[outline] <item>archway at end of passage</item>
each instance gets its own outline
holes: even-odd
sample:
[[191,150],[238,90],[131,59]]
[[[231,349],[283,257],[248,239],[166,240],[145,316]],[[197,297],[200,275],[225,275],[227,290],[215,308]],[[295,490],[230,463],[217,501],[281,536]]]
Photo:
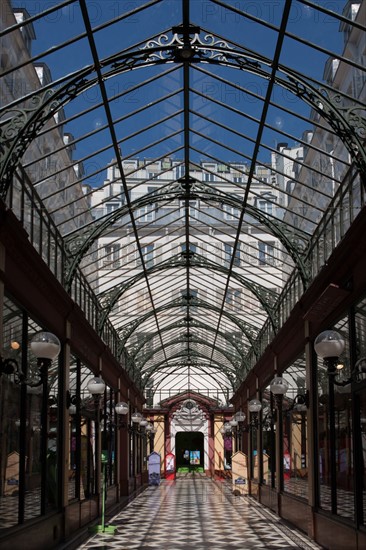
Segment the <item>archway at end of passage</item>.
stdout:
[[176,469],[177,473],[185,473],[195,471],[204,472],[204,433],[194,431],[190,432],[183,431],[181,432],[177,432],[175,444],[176,454]]

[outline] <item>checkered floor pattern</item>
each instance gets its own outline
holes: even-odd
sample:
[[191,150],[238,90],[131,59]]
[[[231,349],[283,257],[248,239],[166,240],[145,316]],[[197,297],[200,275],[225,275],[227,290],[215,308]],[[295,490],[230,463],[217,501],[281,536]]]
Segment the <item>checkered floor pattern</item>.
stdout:
[[267,550],[276,549],[280,550],[293,549],[315,550],[321,548],[302,534],[284,524],[278,517],[251,498],[233,495],[231,484],[226,483],[216,484],[206,477],[197,475],[179,478],[175,481],[163,481],[159,487],[150,487],[141,494],[120,513],[109,521],[117,528],[115,535],[99,533],[78,548],[84,550],[130,550],[134,549],[147,550],[209,550],[260,549]]

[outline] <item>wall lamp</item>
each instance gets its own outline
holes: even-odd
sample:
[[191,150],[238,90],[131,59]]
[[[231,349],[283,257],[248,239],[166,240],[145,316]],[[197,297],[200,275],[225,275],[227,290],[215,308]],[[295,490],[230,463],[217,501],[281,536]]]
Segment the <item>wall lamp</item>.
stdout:
[[19,366],[17,360],[12,358],[8,358],[4,359],[0,356],[0,376],[3,374],[9,375],[13,374],[17,374],[19,371]]
[[14,375],[15,384],[26,384],[27,386],[34,387],[41,386],[48,375],[48,369],[52,361],[59,355],[61,347],[60,341],[53,333],[42,331],[34,335],[30,343],[30,348],[33,354],[37,359],[37,364],[39,371],[39,380],[26,379],[26,376],[20,367],[17,360],[13,358],[0,359],[0,376],[3,374],[10,375]]
[[362,357],[356,362],[349,378],[345,380],[337,380],[336,377],[341,371],[343,367],[339,360],[340,355],[343,353],[345,346],[345,341],[343,337],[339,332],[332,330],[327,330],[320,333],[315,340],[314,347],[317,356],[323,359],[323,363],[327,370],[328,377],[332,379],[332,384],[339,386],[345,386],[353,382],[357,382],[363,379],[366,372],[366,358]]
[[246,416],[242,411],[238,411],[232,418],[232,419],[224,423],[220,429],[220,433],[224,436],[228,436],[232,435],[233,436],[240,434],[244,431],[243,424],[245,420]]
[[[276,407],[282,406],[283,399],[285,395],[289,388],[289,384],[283,377],[277,376],[270,382],[270,390],[274,396],[275,400]],[[309,407],[309,391],[307,390],[303,393],[299,393],[293,398],[292,403],[286,411],[302,412],[306,411]]]
[[101,401],[105,391],[106,385],[102,378],[97,376],[90,379],[87,384],[87,389],[93,398],[94,408],[96,415],[96,420],[98,424],[100,421],[100,415]]
[[262,403],[257,399],[252,399],[248,404],[248,408],[251,417],[248,425],[249,429],[253,428],[257,429],[259,425],[259,414],[262,408]]
[[287,391],[289,387],[289,383],[282,377],[281,376],[277,376],[275,377],[274,377],[270,384],[270,390],[271,392],[274,396],[276,408],[278,408],[282,406],[283,398]]
[[143,416],[141,413],[136,411],[136,412],[132,413],[131,418],[131,424],[129,428],[130,431],[134,433],[141,433],[139,428],[141,427],[142,428],[147,425],[147,421]]
[[[96,409],[100,409],[100,404],[101,398],[105,391],[106,385],[101,377],[93,377],[88,381],[87,385],[87,389],[92,396],[94,400],[94,405]],[[68,390],[66,396],[66,406],[69,410],[70,415],[76,414],[77,408],[78,403],[82,403],[80,397],[76,395],[72,396]]]
[[149,440],[150,450],[149,448],[150,453],[152,453],[154,449],[154,444],[155,434],[157,433],[157,429],[155,428],[151,422],[148,422],[145,429],[146,429],[146,432],[149,438]]
[[70,416],[71,415],[75,415],[77,411],[77,407],[81,400],[80,399],[76,394],[72,396],[69,390],[67,390],[66,395],[66,407],[69,411]]
[[[289,384],[283,377],[277,376],[270,382],[270,392],[274,395],[275,401],[276,409],[282,408],[284,397],[289,388]],[[258,429],[259,425],[259,414],[263,407],[262,403],[257,399],[252,399],[248,404],[248,408],[251,418],[245,430],[248,431],[253,428]],[[304,393],[300,393],[296,395],[286,412],[305,412],[309,407],[309,392],[307,389]],[[268,411],[261,423],[262,427],[269,427],[271,423],[276,422],[276,411],[272,412]]]
[[155,435],[157,433],[157,429],[155,428],[151,422],[148,422],[146,426],[146,432],[151,435]]
[[106,385],[102,378],[98,377],[94,377],[88,381],[87,388],[88,390],[92,395],[95,399],[99,400],[104,393]]
[[121,428],[126,428],[127,424],[124,419],[127,415],[129,411],[129,407],[127,403],[125,402],[118,402],[115,406],[115,410],[117,417],[116,427]]
[[230,422],[225,422],[219,431],[223,436],[223,437],[232,435],[232,426]]

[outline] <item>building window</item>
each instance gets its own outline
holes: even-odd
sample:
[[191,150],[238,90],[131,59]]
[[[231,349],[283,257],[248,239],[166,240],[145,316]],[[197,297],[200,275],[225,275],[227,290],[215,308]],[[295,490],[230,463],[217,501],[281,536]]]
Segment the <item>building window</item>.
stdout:
[[[233,244],[225,243],[224,244],[224,262],[226,266],[230,265],[233,254],[234,248]],[[235,251],[235,255],[233,265],[239,267],[240,265],[240,251],[239,242]]]
[[274,255],[275,251],[274,247],[274,243],[272,242],[268,243],[260,242],[258,244],[259,254],[258,258],[259,262],[259,265],[266,265],[273,266],[275,262],[275,258]]
[[[197,244],[195,243],[189,243],[189,251],[194,254],[197,252]],[[181,252],[183,255],[186,251],[186,243],[181,243]]]
[[185,174],[185,168],[184,164],[180,164],[182,165],[176,166],[174,168],[175,179],[178,179],[176,180],[183,178],[183,177]]
[[[197,219],[199,215],[199,202],[197,201],[189,201],[189,205],[188,212],[190,218]],[[185,201],[180,201],[180,215],[181,217],[185,215]]]
[[103,261],[103,266],[104,268],[109,267],[120,267],[120,251],[121,249],[120,244],[112,244],[104,246],[104,250]]
[[239,219],[240,213],[240,209],[226,204],[224,204],[224,219],[227,220],[235,220]]
[[154,244],[148,244],[150,245],[143,246],[141,249],[144,260],[145,266],[147,268],[151,268],[154,264]]
[[107,215],[110,214],[115,211],[120,207],[120,203],[118,202],[110,202],[105,204],[105,210]]
[[266,214],[273,215],[273,204],[267,200],[265,199],[259,199],[257,203],[258,207],[259,210],[266,213]]
[[225,298],[225,303],[228,308],[233,309],[240,309],[241,301],[241,293],[240,289],[235,289],[229,288],[227,291]]
[[141,223],[144,222],[150,222],[155,220],[155,203],[153,204],[149,204],[137,210],[136,215],[136,221]]

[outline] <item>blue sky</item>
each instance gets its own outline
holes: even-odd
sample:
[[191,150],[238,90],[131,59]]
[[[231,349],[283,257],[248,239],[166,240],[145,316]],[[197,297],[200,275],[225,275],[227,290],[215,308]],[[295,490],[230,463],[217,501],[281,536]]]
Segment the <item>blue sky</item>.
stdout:
[[[239,132],[255,137],[258,125],[251,118],[260,118],[263,103],[251,93],[264,96],[268,83],[254,74],[221,68],[217,70],[223,81],[218,82],[193,70],[191,77],[192,87],[219,101],[227,101],[238,110],[250,114],[245,120],[196,95],[191,107],[206,118],[231,125]],[[275,48],[277,32],[205,0],[191,0],[191,21],[212,32],[271,59]],[[181,22],[181,0],[165,1],[96,34],[95,38],[100,59],[164,31]],[[288,28],[289,32],[336,52],[341,52],[343,48],[342,35],[338,32],[339,22],[294,0],[291,11]],[[32,54],[36,55],[76,36],[84,31],[78,4],[73,4],[59,10],[34,24],[36,34]],[[127,117],[128,113],[163,95],[171,92],[181,84],[181,76],[176,72],[145,88],[138,89],[111,105],[114,118]],[[280,62],[321,80],[327,56],[294,42],[291,38],[285,38]],[[172,117],[164,126],[165,135],[181,127],[181,119],[176,113],[182,102],[176,96],[166,103],[163,109],[159,106],[150,108],[142,115],[127,119],[118,125],[118,139],[123,139],[138,129],[168,115]],[[87,39],[82,39],[77,43],[44,57],[55,79],[93,63]],[[100,1],[89,0],[87,4],[93,28],[129,10],[144,5],[145,1],[138,0]],[[232,0],[228,4],[264,21],[271,25],[280,25],[284,0],[262,1]],[[200,119],[193,119],[194,127],[216,140],[225,139],[225,143],[243,152],[243,157],[251,155],[252,145],[249,140],[234,137]],[[267,121],[277,129],[299,137],[308,125],[276,108],[270,108]],[[122,92],[158,72],[153,68],[130,72],[106,82],[108,93]],[[102,127],[107,122],[103,108],[69,125],[65,129],[77,136]],[[81,158],[110,143],[108,131],[77,144],[75,156]],[[273,100],[308,117],[310,108],[281,88],[275,87]],[[67,117],[100,101],[100,92],[94,87],[65,108]],[[233,161],[241,160],[236,155],[197,137],[193,137],[191,142],[205,152]],[[25,0],[12,2],[14,6],[24,6],[32,15],[59,3],[52,1]],[[128,155],[139,149],[145,141],[143,134],[140,138],[124,141],[122,149],[123,154]],[[101,154],[100,161],[87,161],[87,171],[92,172],[98,164],[108,164],[114,153],[109,149]],[[274,131],[265,131],[266,144],[273,147],[277,142],[290,141]],[[341,14],[344,4],[343,0],[317,2],[329,9]],[[182,137],[176,136],[172,141],[159,146],[161,155],[182,143]],[[149,131],[148,139],[153,141],[161,136],[161,128]],[[235,90],[229,85],[231,81],[245,88],[246,92]],[[264,161],[269,160],[269,153],[263,149],[259,156]],[[153,148],[146,156],[159,155],[159,148]],[[94,179],[96,185],[103,180],[104,174]]]

